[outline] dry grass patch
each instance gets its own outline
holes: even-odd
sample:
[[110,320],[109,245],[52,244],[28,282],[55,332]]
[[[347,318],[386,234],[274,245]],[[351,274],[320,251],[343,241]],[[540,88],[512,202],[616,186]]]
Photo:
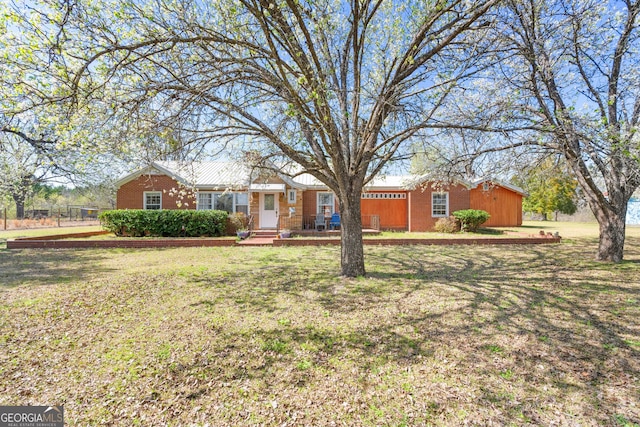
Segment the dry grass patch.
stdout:
[[68,425],[349,425],[632,425],[640,423],[640,331],[637,320],[640,313],[640,237],[628,237],[626,261],[618,265],[591,262],[595,249],[589,237],[551,246],[466,247],[456,246],[366,247],[368,278],[352,279],[339,278],[339,248],[184,248],[149,250],[0,250],[0,404],[64,404]]

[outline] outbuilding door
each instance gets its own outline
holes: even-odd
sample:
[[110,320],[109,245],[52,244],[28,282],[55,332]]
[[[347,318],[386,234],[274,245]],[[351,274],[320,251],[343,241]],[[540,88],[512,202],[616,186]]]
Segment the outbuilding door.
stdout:
[[381,229],[406,230],[408,225],[408,208],[406,192],[399,192],[370,192],[362,194],[361,203],[361,210],[364,228],[370,220],[370,217],[375,215],[379,217]]

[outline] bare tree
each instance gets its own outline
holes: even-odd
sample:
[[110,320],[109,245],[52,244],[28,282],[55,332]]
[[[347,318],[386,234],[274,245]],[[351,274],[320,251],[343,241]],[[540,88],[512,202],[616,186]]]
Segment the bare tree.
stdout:
[[50,170],[39,151],[29,144],[25,143],[20,137],[10,133],[0,132],[0,194],[4,194],[11,197],[16,205],[16,214],[17,218],[23,218],[25,214],[25,202],[36,184],[44,182]]
[[[622,261],[625,237],[625,220],[628,201],[640,184],[640,1],[603,2],[592,0],[509,0],[500,10],[493,38],[499,60],[472,87],[458,88],[467,99],[482,99],[477,108],[467,101],[465,109],[457,105],[447,108],[456,112],[444,118],[442,126],[472,132],[496,132],[487,138],[479,139],[469,154],[458,157],[457,161],[477,159],[484,154],[516,149],[520,153],[559,154],[565,158],[600,226],[600,237],[596,259],[617,262]],[[453,115],[460,117],[455,123],[451,119]]]
[[[56,31],[60,51],[56,58],[57,64],[79,64],[68,84],[77,109],[103,110],[110,117],[118,119],[119,126],[132,131],[171,135],[177,146],[203,145],[212,142],[259,153],[286,172],[312,174],[336,193],[342,218],[342,274],[351,277],[365,274],[361,229],[360,197],[363,186],[373,178],[419,130],[429,126],[430,119],[458,82],[480,69],[477,61],[484,47],[482,35],[487,31],[486,22],[481,21],[497,0],[436,1],[415,3],[378,0],[322,1],[233,0],[216,2],[172,2],[159,0],[152,2],[73,4]],[[288,169],[282,162],[293,162],[297,167]]]
[[625,221],[628,201],[640,184],[639,138],[638,129],[640,124],[639,21],[640,1],[627,0],[614,3],[587,1],[510,2],[509,9],[511,18],[504,31],[513,56],[506,62],[505,75],[511,87],[521,92],[524,98],[515,106],[524,114],[532,119],[541,137],[534,143],[564,155],[600,225],[600,238],[597,259],[618,262],[622,260],[625,236]]

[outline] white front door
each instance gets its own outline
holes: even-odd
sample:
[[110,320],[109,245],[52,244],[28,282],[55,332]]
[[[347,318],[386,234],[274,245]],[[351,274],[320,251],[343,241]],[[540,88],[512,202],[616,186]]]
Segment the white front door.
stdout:
[[277,217],[279,208],[278,193],[260,193],[259,202],[260,200],[260,213],[259,224],[261,229],[270,228],[276,228],[277,224]]

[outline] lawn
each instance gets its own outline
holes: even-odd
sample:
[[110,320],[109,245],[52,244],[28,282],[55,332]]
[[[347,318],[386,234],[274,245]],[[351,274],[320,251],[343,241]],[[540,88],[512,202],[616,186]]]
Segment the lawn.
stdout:
[[23,237],[34,237],[48,235],[58,235],[72,233],[79,233],[97,231],[102,230],[102,227],[98,225],[94,225],[90,226],[57,227],[46,228],[20,229],[0,230],[0,248],[6,248],[6,240]]
[[597,241],[597,227],[539,223],[527,225],[534,234],[543,226],[568,238],[559,245],[525,246],[449,246],[365,247],[368,277],[355,280],[338,277],[340,247],[116,249],[110,250],[0,250],[0,405],[64,404],[66,425],[203,425],[410,426],[433,425],[583,425],[634,426],[640,423],[640,229],[630,227],[624,262],[616,265],[592,261]]

